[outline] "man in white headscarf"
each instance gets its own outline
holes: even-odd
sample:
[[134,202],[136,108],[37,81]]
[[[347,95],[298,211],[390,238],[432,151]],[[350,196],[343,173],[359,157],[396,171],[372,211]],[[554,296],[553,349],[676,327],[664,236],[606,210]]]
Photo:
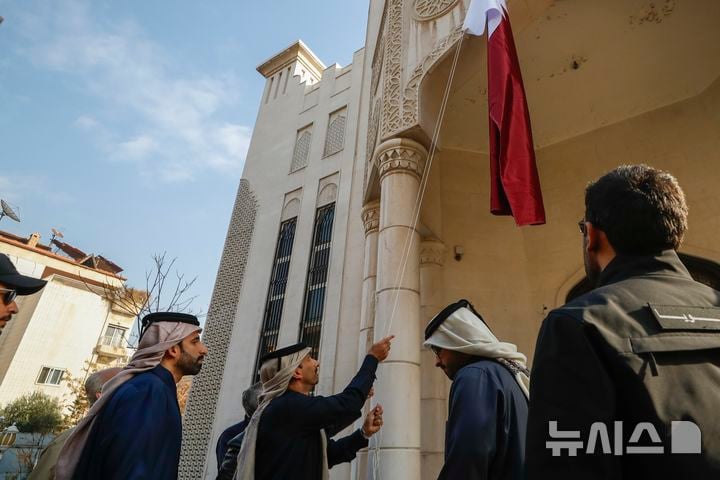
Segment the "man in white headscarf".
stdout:
[[[358,418],[374,382],[378,363],[388,357],[392,336],[380,340],[371,347],[358,372],[343,392],[329,397],[313,396],[311,392],[319,380],[318,373],[319,363],[310,355],[311,349],[302,343],[283,348],[266,355],[261,359],[260,378],[264,385],[260,403],[241,438],[233,439],[217,478],[240,480],[329,480],[329,468],[337,464],[352,461],[358,450],[367,446],[369,438],[382,427],[382,408],[379,404],[369,412],[362,427],[351,434],[336,441],[329,438]],[[236,459],[230,458],[236,451],[234,445],[241,441]]]
[[56,480],[91,480],[99,479],[136,480],[141,479],[176,480],[181,446],[182,426],[177,397],[176,385],[184,375],[195,375],[200,371],[207,349],[200,339],[201,328],[196,316],[180,313],[156,312],[143,317],[138,349],[124,369],[102,387],[102,395],[73,431],[62,450],[56,468]]
[[453,381],[450,392],[448,420],[446,426],[445,462],[439,480],[522,480],[525,474],[524,458],[528,403],[529,374],[526,365],[526,357],[512,344],[499,341],[467,300],[461,300],[443,309],[428,325],[425,331],[425,345],[433,350],[437,357],[436,365]]

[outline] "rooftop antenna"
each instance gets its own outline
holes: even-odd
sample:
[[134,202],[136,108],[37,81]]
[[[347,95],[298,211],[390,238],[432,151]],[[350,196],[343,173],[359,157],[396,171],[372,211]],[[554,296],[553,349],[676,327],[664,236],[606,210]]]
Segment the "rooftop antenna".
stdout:
[[0,205],[1,209],[0,214],[0,220],[5,216],[6,216],[15,221],[20,223],[20,219],[12,207],[4,200],[0,200]]
[[64,236],[62,232],[58,229],[54,228],[51,228],[52,234],[52,236],[50,240],[50,244],[52,244],[56,237],[61,239],[65,237]]

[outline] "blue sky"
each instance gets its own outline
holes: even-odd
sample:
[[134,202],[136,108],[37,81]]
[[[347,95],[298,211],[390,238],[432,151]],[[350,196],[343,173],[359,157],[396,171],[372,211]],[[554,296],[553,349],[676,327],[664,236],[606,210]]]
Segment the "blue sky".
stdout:
[[207,311],[226,231],[264,83],[255,67],[301,37],[326,65],[350,63],[353,52],[364,45],[367,1],[223,1],[199,2],[160,0],[93,1],[0,0],[0,78],[0,197],[17,206],[23,223],[1,220],[0,229],[22,235],[38,232],[48,242],[52,226],[63,231],[66,241],[87,252],[104,255],[123,267],[130,283],[141,287],[153,253],[166,251],[169,257],[178,257],[178,271],[197,278],[194,309]]

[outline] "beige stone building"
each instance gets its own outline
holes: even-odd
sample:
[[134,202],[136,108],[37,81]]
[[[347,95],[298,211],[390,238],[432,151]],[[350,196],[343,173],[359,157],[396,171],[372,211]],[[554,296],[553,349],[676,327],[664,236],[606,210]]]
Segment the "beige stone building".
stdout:
[[101,368],[124,364],[132,352],[128,348],[129,336],[135,317],[112,306],[105,297],[106,286],[120,286],[124,279],[119,275],[122,269],[102,256],[88,255],[71,245],[55,240],[51,246],[40,243],[40,237],[37,233],[26,238],[0,231],[0,252],[9,256],[21,274],[47,280],[47,285],[39,292],[31,296],[19,297],[17,301],[20,311],[4,328],[0,337],[0,405],[4,405],[22,395],[36,391],[41,391],[65,402],[70,401],[70,391],[66,379],[84,377],[86,362],[96,364]]
[[[434,367],[433,353],[421,349],[421,328],[445,305],[462,297],[471,300],[499,337],[513,342],[532,359],[536,335],[545,313],[585,288],[578,220],[583,216],[583,188],[587,182],[619,164],[644,162],[674,173],[684,188],[690,205],[690,228],[681,252],[695,277],[718,286],[720,246],[714,237],[720,227],[720,44],[720,2],[713,0],[610,0],[596,3],[579,0],[507,0],[527,93],[547,216],[547,225],[518,229],[510,217],[493,217],[489,212],[489,177],[485,38],[463,36],[461,28],[469,0],[371,0],[365,47],[355,53],[352,65],[325,67],[302,42],[289,47],[257,68],[267,79],[229,230],[206,327],[210,356],[191,393],[186,420],[181,479],[215,478],[214,441],[224,428],[243,417],[239,394],[252,383],[259,351],[304,339],[317,346],[321,368],[320,395],[340,391],[354,373],[369,341],[390,332],[397,335],[391,357],[379,368],[376,399],[386,407],[384,434],[370,444],[380,450],[378,463],[365,451],[353,464],[332,469],[333,479],[376,479],[435,479],[442,462],[448,383]],[[459,41],[461,45],[456,71],[449,86],[451,65]],[[449,91],[444,117],[439,121],[446,87]],[[421,202],[417,201],[423,178],[428,182]],[[416,227],[413,212],[419,202],[419,218]]]

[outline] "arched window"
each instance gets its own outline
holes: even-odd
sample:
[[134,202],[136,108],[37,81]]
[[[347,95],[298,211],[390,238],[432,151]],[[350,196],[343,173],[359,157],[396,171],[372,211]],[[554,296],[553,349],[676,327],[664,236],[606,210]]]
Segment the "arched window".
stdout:
[[297,216],[282,222],[277,242],[269,286],[265,306],[264,316],[260,336],[254,371],[254,381],[259,381],[259,359],[266,354],[276,349],[278,340],[289,271],[290,262],[297,221]]
[[334,113],[330,116],[324,149],[324,153],[323,156],[329,156],[342,150],[344,146],[344,140],[346,121],[346,116],[345,109]]
[[312,357],[318,358],[320,345],[322,325],[326,292],[328,271],[330,260],[331,241],[335,207],[335,202],[317,208],[316,214],[312,246],[305,290],[303,313],[300,324],[299,340],[305,343],[312,348]]
[[307,166],[310,147],[311,146],[312,134],[311,127],[306,127],[298,132],[291,165],[290,174],[306,166]]
[[[720,264],[709,260],[681,253],[677,253],[680,259],[694,279],[699,282],[709,286],[714,289],[720,290]],[[593,287],[586,276],[572,288],[567,295],[566,303],[592,290]]]

